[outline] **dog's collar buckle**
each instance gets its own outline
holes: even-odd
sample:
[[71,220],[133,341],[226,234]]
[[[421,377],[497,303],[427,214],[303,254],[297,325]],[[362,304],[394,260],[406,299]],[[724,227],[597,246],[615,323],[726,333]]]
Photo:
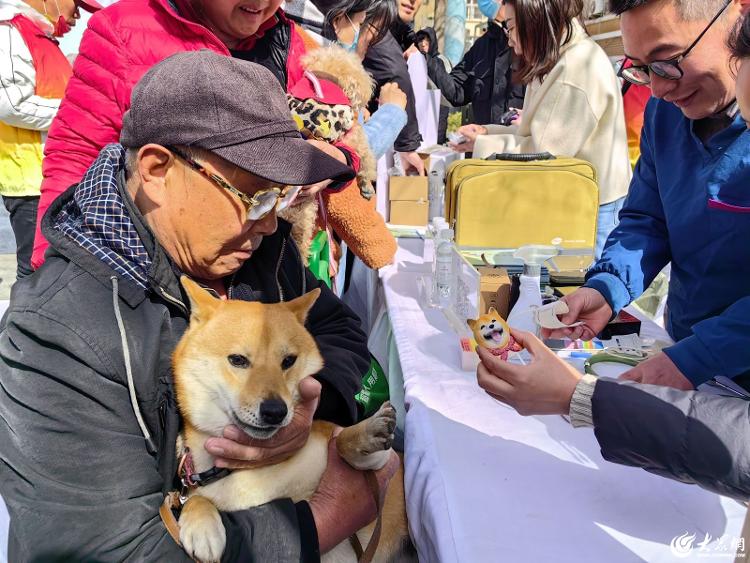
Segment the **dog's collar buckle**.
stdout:
[[207,485],[224,477],[231,473],[231,469],[223,468],[213,467],[203,472],[197,473],[195,471],[192,454],[187,446],[184,453],[181,458],[178,468],[178,476],[182,486],[181,497],[187,497],[187,492],[193,488]]

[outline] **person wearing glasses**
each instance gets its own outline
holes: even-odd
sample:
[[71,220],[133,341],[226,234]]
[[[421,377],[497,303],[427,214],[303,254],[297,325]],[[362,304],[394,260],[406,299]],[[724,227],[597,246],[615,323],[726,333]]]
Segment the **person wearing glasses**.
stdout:
[[[371,359],[356,316],[305,268],[290,235],[290,225],[276,220],[276,212],[291,204],[300,187],[327,179],[347,181],[354,177],[354,170],[301,139],[288,110],[285,93],[273,74],[262,66],[207,51],[178,53],[153,67],[135,87],[129,111],[124,115],[120,143],[107,145],[80,181],[54,201],[42,225],[51,246],[45,264],[32,276],[17,282],[0,331],[0,493],[10,512],[9,561],[191,561],[169,535],[158,514],[166,492],[175,489],[177,435],[180,423],[172,385],[171,356],[190,319],[189,306],[178,279],[188,275],[220,299],[274,302],[290,300],[318,287],[322,292],[306,322],[324,357],[326,368],[300,383],[301,402],[291,423],[269,441],[253,441],[231,424],[204,445],[218,468],[242,468],[274,463],[293,455],[307,440],[313,416],[349,426],[360,417],[355,397]],[[249,510],[221,515],[228,536],[223,561],[313,561],[375,517],[375,505],[363,476],[332,455],[317,493],[309,503],[283,499]],[[397,464],[395,459],[377,478],[385,487]]]
[[[47,243],[40,230],[42,217],[51,203],[71,185],[79,181],[103,147],[118,140],[123,114],[127,109],[133,87],[149,68],[177,52],[206,49],[225,55],[260,64],[271,70],[287,92],[304,76],[302,59],[307,52],[318,47],[317,42],[299,26],[287,18],[280,6],[283,0],[118,0],[91,17],[80,44],[80,53],[73,66],[73,73],[58,112],[49,130],[43,163],[43,176],[31,262],[34,270],[44,262]],[[312,140],[321,149],[345,156],[353,163],[358,156],[342,143],[324,149],[324,143]]]
[[[513,337],[531,353],[532,361],[523,367],[500,361],[480,347],[481,363],[477,371],[478,383],[491,396],[515,409],[522,415],[557,414],[569,416],[574,428],[593,427],[603,457],[610,462],[641,468],[665,477],[696,484],[711,491],[743,501],[750,499],[750,451],[747,446],[750,436],[750,395],[717,382],[712,386],[721,390],[720,394],[626,381],[582,375],[558,357],[533,335],[513,330]],[[732,32],[729,42],[731,57],[725,59],[736,73],[737,100],[744,121],[750,124],[750,17],[746,16]],[[723,368],[722,356],[706,358],[696,356],[688,359],[689,370],[705,370],[707,379]],[[641,380],[654,381],[656,373],[648,371]],[[744,530],[750,530],[750,512]],[[681,9],[698,7],[685,3]],[[648,146],[648,130],[643,145]],[[746,178],[742,185],[746,191]]]
[[627,137],[621,88],[607,55],[586,33],[579,21],[583,8],[583,0],[504,0],[505,18],[503,25],[513,49],[520,63],[519,80],[527,86],[521,120],[510,126],[485,124],[464,126],[458,130],[469,141],[453,146],[459,152],[473,152],[475,158],[486,158],[496,153],[531,153],[548,152],[554,155],[574,157],[590,162],[597,170],[600,204],[595,252],[598,257],[607,237],[617,223],[617,214],[623,203],[632,174],[629,162]]
[[554,333],[574,338],[592,339],[618,311],[640,296],[665,265],[672,262],[666,327],[676,344],[623,375],[624,379],[690,390],[717,376],[728,377],[747,387],[750,370],[750,281],[750,190],[750,134],[735,101],[735,77],[727,37],[741,14],[741,0],[613,0],[610,7],[621,16],[624,48],[633,65],[622,71],[622,77],[634,83],[650,85],[653,96],[645,112],[640,158],[618,228],[611,234],[602,256],[588,274],[585,286],[565,298],[571,312],[561,318],[567,324],[582,320],[583,326]]

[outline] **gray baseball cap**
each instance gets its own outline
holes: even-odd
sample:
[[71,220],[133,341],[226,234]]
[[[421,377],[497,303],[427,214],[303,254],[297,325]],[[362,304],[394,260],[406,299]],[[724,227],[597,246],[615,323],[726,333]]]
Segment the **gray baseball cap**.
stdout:
[[355,171],[303,140],[292,118],[283,89],[271,72],[257,64],[225,56],[206,50],[176,53],[151,68],[133,89],[130,109],[124,114],[120,142],[126,147],[139,147],[151,143],[169,146],[179,145],[202,148],[259,177],[283,185],[307,185],[330,179],[341,183],[355,178]]

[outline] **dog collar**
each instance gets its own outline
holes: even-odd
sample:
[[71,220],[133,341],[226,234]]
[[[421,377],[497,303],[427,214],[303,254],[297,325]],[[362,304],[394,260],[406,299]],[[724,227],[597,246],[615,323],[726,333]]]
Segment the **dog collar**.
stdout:
[[199,473],[195,472],[192,454],[187,446],[178,466],[178,473],[183,489],[188,489],[207,485],[229,475],[232,471],[231,469],[214,467]]

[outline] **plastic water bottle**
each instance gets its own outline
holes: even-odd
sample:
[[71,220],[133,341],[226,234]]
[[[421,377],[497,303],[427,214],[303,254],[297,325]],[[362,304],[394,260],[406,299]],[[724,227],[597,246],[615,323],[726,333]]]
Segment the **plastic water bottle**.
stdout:
[[442,216],[444,212],[444,184],[443,177],[439,170],[431,170],[429,177],[429,189],[428,193],[429,211],[428,210],[430,221],[434,218]]
[[452,229],[448,229],[441,231],[436,249],[435,292],[435,296],[437,304],[440,308],[445,309],[449,308],[451,302],[453,282],[453,237],[454,233]]
[[434,275],[434,266],[436,242],[440,231],[448,228],[447,221],[441,216],[439,217],[434,217],[428,226],[426,232],[423,249],[423,261],[432,263],[432,272]]

